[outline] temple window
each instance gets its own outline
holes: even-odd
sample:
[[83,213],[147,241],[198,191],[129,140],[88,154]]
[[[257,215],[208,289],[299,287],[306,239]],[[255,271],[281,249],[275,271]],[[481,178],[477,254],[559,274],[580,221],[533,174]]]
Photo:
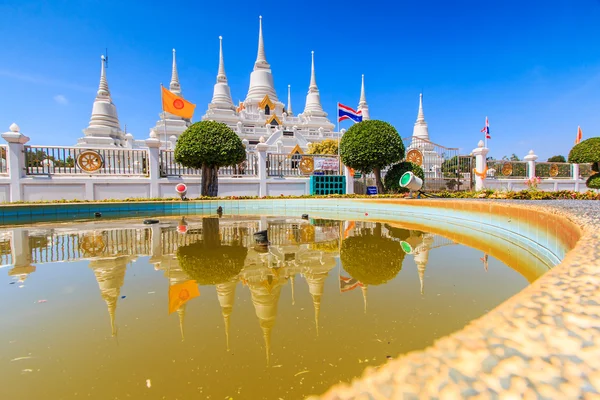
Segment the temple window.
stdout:
[[270,109],[269,105],[265,105],[264,111],[265,115],[270,115]]

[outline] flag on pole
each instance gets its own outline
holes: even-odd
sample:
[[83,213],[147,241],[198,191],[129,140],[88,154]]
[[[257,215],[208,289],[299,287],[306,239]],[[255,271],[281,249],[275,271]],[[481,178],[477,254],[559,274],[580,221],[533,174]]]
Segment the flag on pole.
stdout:
[[362,115],[362,111],[361,110],[357,111],[353,109],[350,107],[343,105],[340,103],[338,103],[338,122],[349,119],[355,122],[355,123],[360,122],[361,122],[363,118]]
[[191,119],[194,113],[196,105],[189,102],[181,97],[176,95],[162,86],[162,99],[163,111],[179,116],[185,119]]
[[172,285],[169,288],[169,314],[170,314],[178,310],[182,305],[186,303],[190,300],[200,295],[199,289],[197,284],[195,280],[189,280],[184,282]]
[[577,135],[576,137],[575,144],[579,144],[581,142],[582,138],[582,131],[579,125],[578,127]]
[[480,129],[482,130],[480,131],[485,133],[485,138],[487,139],[491,139],[489,127],[489,123],[487,115],[486,118],[486,122],[484,128]]

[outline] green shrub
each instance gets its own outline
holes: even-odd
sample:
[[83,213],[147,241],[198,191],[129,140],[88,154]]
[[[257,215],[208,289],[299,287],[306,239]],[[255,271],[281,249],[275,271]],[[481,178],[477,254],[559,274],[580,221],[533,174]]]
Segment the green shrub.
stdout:
[[420,178],[425,182],[425,175],[423,169],[419,166],[411,162],[405,161],[406,162],[401,162],[394,165],[389,169],[384,178],[384,185],[387,192],[398,193],[408,193],[409,191],[407,188],[401,187],[399,182],[402,175],[410,170],[416,176]]
[[399,241],[381,236],[379,228],[372,232],[369,230],[362,231],[359,235],[349,237],[342,242],[340,257],[343,268],[354,278],[367,285],[377,285],[382,284],[394,278],[402,268],[405,253],[402,249]]
[[596,173],[588,178],[586,182],[586,186],[589,188],[598,189],[600,189],[600,173]]

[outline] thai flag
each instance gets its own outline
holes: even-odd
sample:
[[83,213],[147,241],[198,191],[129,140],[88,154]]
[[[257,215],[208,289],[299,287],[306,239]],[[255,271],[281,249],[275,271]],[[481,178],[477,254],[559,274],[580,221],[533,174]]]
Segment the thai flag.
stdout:
[[489,127],[489,123],[487,115],[486,117],[486,121],[485,126],[486,127],[482,128],[481,132],[484,132],[485,134],[486,139],[491,139],[491,138]]
[[361,282],[353,278],[341,276],[339,277],[340,281],[340,292],[344,293],[352,290],[358,287],[362,287],[363,285]]
[[362,116],[362,111],[357,111],[353,109],[350,107],[338,103],[338,122],[349,119],[355,122],[361,122],[363,117]]

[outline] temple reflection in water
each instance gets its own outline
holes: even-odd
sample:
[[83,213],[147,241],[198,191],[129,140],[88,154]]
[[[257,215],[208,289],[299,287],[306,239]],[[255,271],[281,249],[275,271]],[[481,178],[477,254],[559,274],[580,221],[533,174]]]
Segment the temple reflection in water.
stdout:
[[[290,284],[293,305],[296,291],[308,291],[313,301],[315,332],[319,334],[321,304],[328,301],[324,283],[331,273],[339,274],[339,292],[344,293],[360,287],[366,313],[368,286],[382,284],[394,278],[401,268],[405,256],[413,257],[418,270],[420,290],[424,294],[424,280],[430,249],[456,244],[447,238],[418,231],[412,231],[379,223],[324,220],[309,220],[281,217],[206,218],[196,217],[185,219],[164,217],[158,225],[144,225],[139,221],[96,221],[45,229],[20,227],[0,231],[0,261],[19,286],[26,286],[26,281],[36,270],[36,264],[87,260],[97,282],[100,294],[108,309],[111,335],[118,336],[117,307],[128,266],[139,257],[149,256],[149,261],[157,271],[162,271],[170,286],[195,280],[199,285],[215,285],[224,323],[224,348],[229,352],[231,319],[237,290],[249,290],[263,339],[268,364],[271,352],[271,334],[276,321],[282,286]],[[181,339],[185,339],[186,302],[177,309]],[[254,233],[267,229],[269,245],[260,245],[255,242]],[[367,268],[374,261],[383,267],[376,270]]]

